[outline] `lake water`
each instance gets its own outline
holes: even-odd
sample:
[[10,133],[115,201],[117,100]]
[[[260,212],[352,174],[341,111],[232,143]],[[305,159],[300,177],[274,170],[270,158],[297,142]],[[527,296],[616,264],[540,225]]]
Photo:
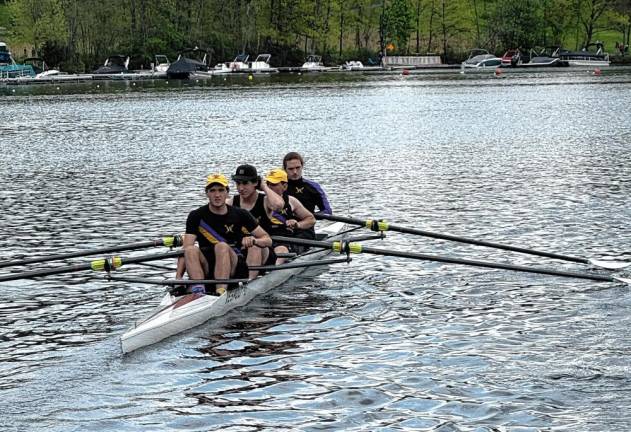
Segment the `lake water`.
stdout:
[[[591,258],[631,261],[631,71],[611,68],[596,76],[590,71],[462,74],[290,76],[183,83],[166,81],[0,88],[0,205],[0,260],[88,249],[150,239],[182,231],[188,211],[204,203],[204,177],[212,171],[231,174],[237,165],[248,161],[263,171],[279,166],[286,151],[300,151],[306,158],[305,175],[323,184],[337,213],[362,218],[384,218],[395,224]],[[0,412],[4,431],[411,430],[452,431],[618,431],[630,429],[631,383],[631,294],[628,285],[357,254],[351,263],[304,275],[224,317],[129,355],[121,355],[119,338],[126,328],[158,304],[161,287],[105,281],[100,275],[82,273],[0,283]],[[599,271],[588,266],[390,232],[385,240],[369,243],[375,247],[577,271]],[[156,277],[173,275],[161,269],[130,266],[124,274]],[[63,264],[86,263],[91,259],[72,259]]]

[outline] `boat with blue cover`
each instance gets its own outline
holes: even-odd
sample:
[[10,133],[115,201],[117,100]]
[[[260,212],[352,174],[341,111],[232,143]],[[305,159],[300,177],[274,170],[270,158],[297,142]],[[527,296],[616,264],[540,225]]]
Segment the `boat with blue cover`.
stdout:
[[13,58],[5,42],[0,42],[0,78],[34,77],[36,75],[35,71],[31,65],[17,64]]

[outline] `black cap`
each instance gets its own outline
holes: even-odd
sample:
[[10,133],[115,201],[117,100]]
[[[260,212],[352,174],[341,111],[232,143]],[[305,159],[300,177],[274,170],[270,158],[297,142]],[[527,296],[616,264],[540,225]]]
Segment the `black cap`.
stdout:
[[236,172],[231,178],[235,181],[256,181],[258,177],[257,171],[255,167],[251,165],[245,164],[238,166]]

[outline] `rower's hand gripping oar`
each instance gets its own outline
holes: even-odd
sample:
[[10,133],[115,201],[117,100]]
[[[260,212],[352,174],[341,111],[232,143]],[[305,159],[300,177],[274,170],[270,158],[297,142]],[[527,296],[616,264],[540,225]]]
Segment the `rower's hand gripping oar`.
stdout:
[[561,271],[550,269],[491,262],[472,260],[441,256],[429,255],[418,253],[364,247],[360,244],[343,241],[319,241],[295,238],[291,237],[271,236],[275,241],[315,247],[329,248],[335,252],[346,254],[355,253],[366,253],[385,256],[390,256],[465,265],[472,266],[516,271],[565,277],[585,279],[610,282],[622,282],[626,284],[631,284],[631,278],[623,278],[607,275],[592,273]]
[[148,241],[131,243],[122,245],[68,253],[20,259],[16,260],[0,261],[0,268],[47,262],[85,256],[132,250],[154,247],[163,246],[170,248],[182,246],[182,237],[179,235],[167,236],[162,238]]
[[0,282],[11,281],[21,279],[27,279],[44,276],[83,271],[104,271],[109,272],[117,269],[124,265],[153,261],[182,256],[184,252],[181,250],[176,250],[164,253],[125,258],[117,256],[93,260],[89,263],[45,269],[35,270],[11,274],[0,276]]
[[631,263],[623,262],[605,261],[541,251],[498,243],[433,232],[417,229],[399,226],[390,224],[384,221],[372,220],[364,220],[348,217],[319,213],[315,213],[316,218],[348,223],[349,224],[363,226],[374,231],[393,231],[433,238],[458,242],[528,254],[572,262],[587,264],[611,270],[618,270],[627,267]]

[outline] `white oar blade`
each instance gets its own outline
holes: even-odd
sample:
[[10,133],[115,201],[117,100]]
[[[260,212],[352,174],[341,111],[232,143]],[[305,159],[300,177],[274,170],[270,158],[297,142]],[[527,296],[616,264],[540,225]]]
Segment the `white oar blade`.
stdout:
[[618,281],[622,282],[626,284],[631,285],[631,278],[627,278],[615,277],[615,276],[612,278]]
[[630,265],[630,263],[624,262],[615,261],[593,260],[590,259],[589,261],[592,265],[606,269],[613,270],[619,270],[624,268]]

